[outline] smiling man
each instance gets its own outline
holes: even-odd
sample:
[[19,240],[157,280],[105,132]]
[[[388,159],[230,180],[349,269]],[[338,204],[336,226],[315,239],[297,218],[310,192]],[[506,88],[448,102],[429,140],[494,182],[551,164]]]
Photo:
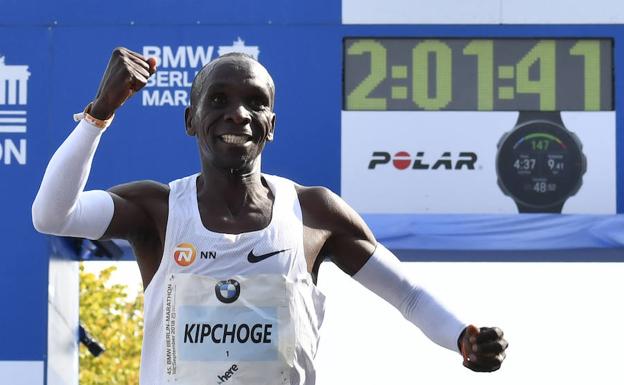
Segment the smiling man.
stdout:
[[396,307],[435,343],[462,354],[464,366],[476,371],[496,371],[504,360],[507,344],[499,328],[477,328],[458,319],[401,270],[399,259],[377,242],[365,222],[342,199],[323,187],[303,187],[287,179],[261,173],[261,154],[266,144],[273,140],[276,120],[274,111],[275,86],[269,73],[260,63],[242,54],[229,54],[212,61],[199,72],[191,89],[191,105],[185,110],[186,134],[196,137],[201,163],[201,172],[166,184],[150,181],[140,181],[117,186],[107,190],[83,191],[100,137],[112,121],[115,111],[145,84],[156,69],[156,61],[124,48],[114,50],[94,101],[78,116],[79,124],[51,158],[33,206],[33,222],[38,231],[51,234],[89,238],[126,238],[134,249],[145,289],[145,323],[140,380],[142,385],[159,385],[174,381],[180,384],[314,385],[315,379],[314,359],[324,310],[324,297],[315,286],[319,265],[326,255],[345,272]]

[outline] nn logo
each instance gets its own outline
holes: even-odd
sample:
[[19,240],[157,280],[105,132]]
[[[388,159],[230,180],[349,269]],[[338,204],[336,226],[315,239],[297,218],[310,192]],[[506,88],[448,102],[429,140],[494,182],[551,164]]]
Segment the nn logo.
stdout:
[[180,266],[185,267],[191,265],[195,261],[196,257],[196,249],[193,244],[189,243],[180,243],[175,247],[173,256],[176,263]]
[[368,165],[368,169],[375,169],[379,166],[385,165],[391,163],[397,170],[404,170],[410,168],[414,170],[435,170],[439,169],[452,170],[460,170],[464,169],[471,170],[475,170],[475,165],[478,158],[476,153],[472,152],[461,152],[457,155],[453,155],[450,151],[443,152],[441,156],[435,158],[426,157],[425,152],[419,152],[412,158],[411,154],[405,151],[400,151],[393,154],[383,151],[374,151]]
[[215,251],[201,251],[200,254],[200,259],[216,259],[217,255],[217,252]]
[[237,364],[233,364],[223,375],[217,375],[218,381],[217,383],[220,385],[229,380],[238,370]]
[[[179,243],[174,250],[174,259],[178,265],[185,267],[191,265],[195,261],[197,254],[196,248],[193,244],[189,243]],[[215,260],[217,256],[217,251],[200,251],[200,259],[211,259]]]

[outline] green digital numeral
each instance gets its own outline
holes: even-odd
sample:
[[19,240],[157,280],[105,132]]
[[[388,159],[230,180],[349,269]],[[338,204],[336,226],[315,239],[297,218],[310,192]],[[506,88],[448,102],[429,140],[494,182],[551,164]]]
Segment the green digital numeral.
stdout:
[[[435,40],[425,40],[414,47],[412,51],[413,67],[412,87],[413,93],[412,101],[418,106],[426,110],[439,110],[447,106],[450,102],[452,98],[452,52],[448,45],[442,42]],[[431,98],[430,93],[433,85],[429,84],[429,54],[434,55],[436,64],[435,71],[435,96]]]
[[477,57],[477,84],[478,110],[493,110],[493,79],[494,75],[493,44],[493,40],[473,40],[464,48],[463,53],[465,55],[473,55]]
[[[539,95],[539,105],[541,111],[554,111],[556,106],[556,70],[556,61],[555,40],[543,40],[538,43],[517,63],[516,68],[517,80],[516,87],[517,93],[530,93]],[[531,79],[530,74],[532,65],[538,65],[539,71],[539,79],[535,80]]]
[[570,50],[570,54],[576,56],[583,56],[584,62],[584,106],[585,110],[600,110],[601,95],[600,72],[600,42],[596,40],[581,40],[574,45]]
[[544,139],[540,139],[536,140],[531,140],[532,150],[537,151],[545,151],[549,148],[550,140]]
[[387,77],[387,57],[386,48],[378,42],[371,40],[360,40],[351,45],[347,51],[348,55],[361,55],[368,52],[370,56],[371,70],[369,74],[347,97],[347,110],[387,110],[387,102],[386,98],[377,98],[369,97],[369,94]]

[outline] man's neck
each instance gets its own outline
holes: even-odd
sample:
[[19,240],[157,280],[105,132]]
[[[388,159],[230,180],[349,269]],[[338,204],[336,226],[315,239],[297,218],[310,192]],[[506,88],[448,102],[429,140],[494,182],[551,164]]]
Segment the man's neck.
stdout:
[[217,205],[224,209],[232,216],[236,216],[240,213],[261,204],[262,201],[266,201],[269,192],[263,183],[260,170],[260,164],[259,162],[250,170],[219,169],[209,166],[202,167],[202,172],[198,179],[197,192],[199,205],[210,206]]

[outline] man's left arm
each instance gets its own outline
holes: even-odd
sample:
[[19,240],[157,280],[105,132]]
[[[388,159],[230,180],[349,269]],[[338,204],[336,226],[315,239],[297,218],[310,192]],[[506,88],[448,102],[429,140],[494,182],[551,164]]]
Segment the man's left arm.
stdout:
[[360,216],[347,204],[341,198],[324,188],[311,188],[299,192],[300,199],[304,213],[304,226],[326,230],[326,237],[322,250],[330,256],[336,265],[364,286],[378,295],[398,309],[407,319],[418,327],[434,342],[444,347],[462,354],[465,366],[474,371],[494,371],[500,368],[508,344],[499,328],[480,328],[464,323],[430,294],[412,278],[405,274],[400,262],[393,253],[377,242],[372,232]]

